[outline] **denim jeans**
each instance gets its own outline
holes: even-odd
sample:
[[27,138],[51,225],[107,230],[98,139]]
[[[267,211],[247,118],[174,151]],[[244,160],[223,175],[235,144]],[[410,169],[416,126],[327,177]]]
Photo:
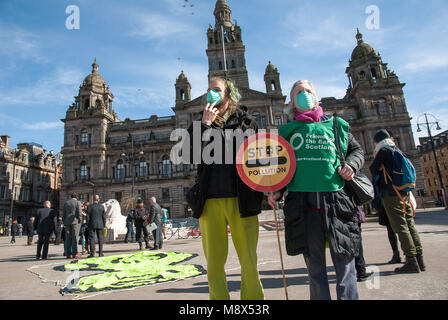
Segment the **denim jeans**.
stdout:
[[[324,211],[308,211],[306,216],[307,222],[307,238],[309,255],[304,255],[309,275],[310,287],[310,300],[331,300],[326,265],[326,238],[328,238],[328,229],[326,225]],[[331,244],[330,247],[330,252],[336,273],[337,285],[336,283],[337,300],[359,300],[359,295],[358,291],[355,264],[355,258],[348,261],[342,256],[333,251]]]

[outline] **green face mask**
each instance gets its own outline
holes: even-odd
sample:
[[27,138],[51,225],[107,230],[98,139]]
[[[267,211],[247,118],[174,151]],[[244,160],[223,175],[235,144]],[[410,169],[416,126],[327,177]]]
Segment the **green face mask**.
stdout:
[[221,94],[218,92],[214,90],[210,90],[208,94],[207,95],[207,102],[212,103],[216,102],[216,105],[218,105],[221,100]]
[[302,91],[297,97],[297,105],[301,110],[306,111],[310,111],[314,106],[314,96],[310,93],[306,91]]

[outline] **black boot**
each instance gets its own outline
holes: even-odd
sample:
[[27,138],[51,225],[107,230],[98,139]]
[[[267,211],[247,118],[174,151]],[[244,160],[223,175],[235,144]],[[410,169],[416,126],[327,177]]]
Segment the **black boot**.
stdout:
[[420,269],[421,272],[422,270],[422,272],[426,270],[426,268],[423,258],[423,254],[417,254],[416,258],[417,260],[418,265]]
[[411,257],[406,257],[406,261],[404,265],[402,267],[398,268],[395,269],[395,273],[420,273],[420,270],[418,265],[417,260],[415,256]]
[[394,251],[392,259],[387,263],[389,264],[394,264],[401,263],[401,259],[399,251],[397,250],[398,251]]
[[141,242],[139,242],[139,250],[142,251],[143,250],[143,246]]

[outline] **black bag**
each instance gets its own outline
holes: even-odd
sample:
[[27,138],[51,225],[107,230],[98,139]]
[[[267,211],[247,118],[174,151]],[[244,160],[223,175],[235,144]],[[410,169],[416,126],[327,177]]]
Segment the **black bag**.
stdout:
[[201,165],[198,168],[198,172],[195,183],[188,193],[186,199],[188,204],[193,212],[193,217],[197,219],[201,216],[206,200],[207,191],[206,190],[208,175],[209,170],[208,170]]
[[[373,200],[375,195],[374,191],[374,187],[369,178],[365,174],[358,172],[351,181],[345,181],[348,187],[352,193],[355,204],[359,206],[369,203]],[[345,159],[342,154],[339,138],[339,130],[337,117],[338,116],[334,115],[334,123],[335,137],[338,154],[342,166],[346,165],[345,164]]]

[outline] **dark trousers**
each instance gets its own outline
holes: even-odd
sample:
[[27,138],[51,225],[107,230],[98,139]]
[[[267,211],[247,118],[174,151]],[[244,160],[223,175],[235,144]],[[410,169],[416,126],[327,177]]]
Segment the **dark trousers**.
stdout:
[[[310,284],[310,300],[331,300],[326,265],[326,237],[331,241],[328,235],[328,230],[325,220],[325,213],[322,211],[308,211],[306,216],[307,226],[307,239],[309,254],[304,256],[308,271]],[[330,243],[330,252],[336,274],[336,288],[338,300],[359,300],[359,295],[358,291],[356,273],[354,259],[348,261],[343,257],[333,250],[333,246]]]
[[362,234],[361,223],[359,223],[360,232],[360,245],[359,252],[358,256],[355,257],[355,264],[356,272],[358,276],[367,274],[366,273],[366,263],[363,255],[363,251]]
[[15,238],[15,234],[14,233],[12,234],[11,243],[15,243],[16,242]]
[[128,241],[129,235],[131,238],[133,243],[135,240],[135,234],[134,229],[132,225],[133,224],[127,224],[127,232],[124,240],[125,242]]
[[143,237],[147,247],[149,247],[149,234],[145,227],[141,226],[136,226],[136,238],[137,242],[141,244],[142,242],[142,232],[144,236],[145,237]]
[[28,235],[27,241],[27,245],[29,246],[32,245],[33,237],[33,235]]
[[38,236],[38,241],[36,258],[39,259],[41,256],[42,258],[43,259],[47,259],[50,237],[51,234],[49,233],[39,233]]
[[162,228],[161,223],[156,230],[155,228],[154,232],[153,230],[154,244],[154,248],[158,248],[158,249],[162,248],[163,242]]
[[95,254],[94,253],[95,238],[95,234],[96,234],[98,241],[99,249],[99,253],[100,257],[102,255],[103,239],[103,229],[98,229],[88,228],[89,232],[90,252],[91,255]]
[[55,232],[56,239],[55,240],[55,245],[59,245],[61,241],[62,235],[62,229],[57,229]]

